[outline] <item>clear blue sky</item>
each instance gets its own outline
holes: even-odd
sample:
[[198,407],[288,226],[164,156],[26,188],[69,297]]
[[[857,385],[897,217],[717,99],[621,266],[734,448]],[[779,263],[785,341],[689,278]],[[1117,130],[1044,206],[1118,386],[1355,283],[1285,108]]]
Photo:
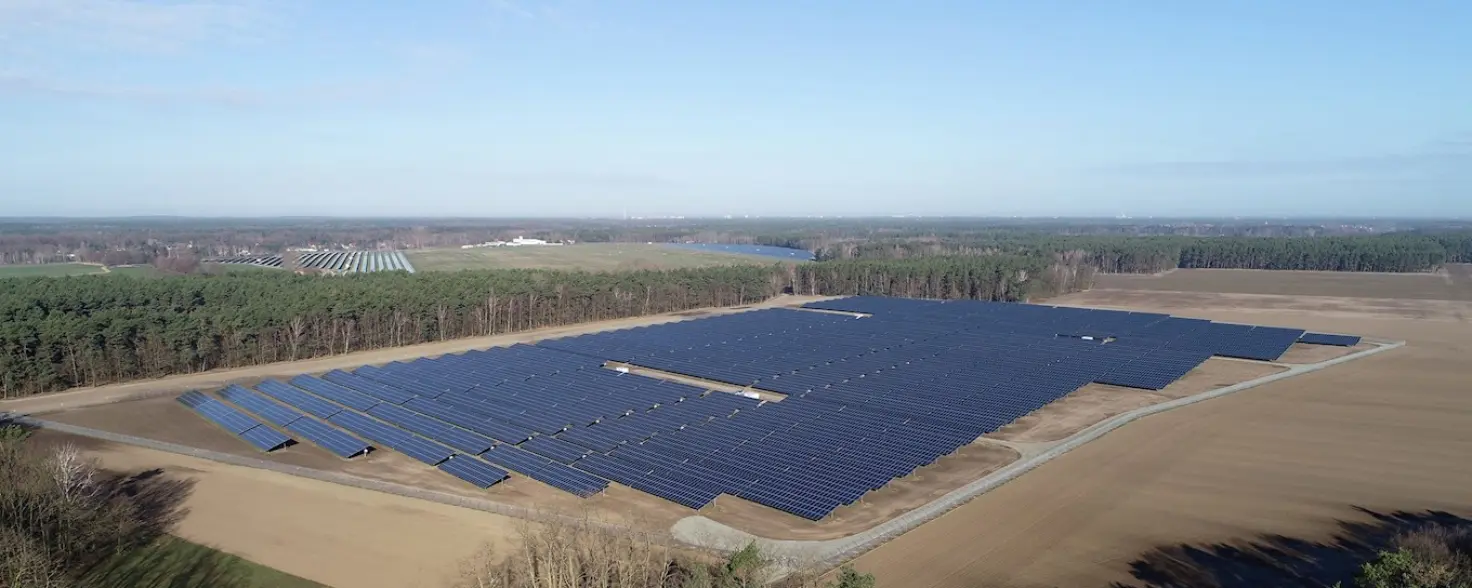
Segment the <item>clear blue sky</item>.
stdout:
[[842,1],[230,0],[0,0],[0,215],[428,215],[765,214],[1138,215],[1215,214],[1472,216],[1472,1],[1395,2],[1342,0],[909,2]]

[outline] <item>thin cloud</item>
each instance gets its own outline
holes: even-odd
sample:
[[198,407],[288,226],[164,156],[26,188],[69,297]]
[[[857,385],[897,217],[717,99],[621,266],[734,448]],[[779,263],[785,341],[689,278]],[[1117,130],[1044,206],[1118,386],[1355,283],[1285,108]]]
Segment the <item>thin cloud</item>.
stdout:
[[48,45],[93,49],[159,51],[174,50],[198,43],[246,40],[256,38],[260,27],[269,21],[268,0],[190,0],[175,2],[155,2],[136,0],[0,0],[0,39],[7,44]]
[[164,105],[208,104],[231,107],[304,107],[392,99],[412,91],[419,86],[419,81],[406,77],[397,77],[312,85],[268,91],[246,86],[179,86],[108,84],[10,72],[0,72],[0,93],[17,93],[89,98]]
[[532,19],[537,18],[537,14],[534,13],[515,0],[490,0],[490,6],[494,12],[500,15],[508,15],[521,18]]

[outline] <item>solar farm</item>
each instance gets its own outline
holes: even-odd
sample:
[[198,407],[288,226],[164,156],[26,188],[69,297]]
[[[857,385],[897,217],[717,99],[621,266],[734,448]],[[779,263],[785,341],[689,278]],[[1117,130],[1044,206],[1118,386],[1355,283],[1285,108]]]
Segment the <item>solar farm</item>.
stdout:
[[244,265],[267,268],[286,269],[312,269],[340,273],[362,273],[384,271],[406,271],[412,273],[416,271],[402,251],[345,251],[343,252],[316,252],[302,253],[293,267],[289,267],[282,255],[250,256],[235,256],[206,260],[210,263],[229,265]]
[[1003,303],[851,297],[786,308],[758,310],[395,363],[226,387],[211,395],[191,391],[178,401],[262,453],[290,453],[297,443],[317,446],[346,461],[385,452],[398,453],[480,489],[493,489],[513,477],[529,478],[580,501],[620,485],[687,509],[701,510],[725,495],[816,522],[933,463],[1091,383],[1159,391],[1215,356],[1272,362],[1296,344],[1356,346],[1358,337],[1307,333],[1302,330],[1229,324],[1160,314]]

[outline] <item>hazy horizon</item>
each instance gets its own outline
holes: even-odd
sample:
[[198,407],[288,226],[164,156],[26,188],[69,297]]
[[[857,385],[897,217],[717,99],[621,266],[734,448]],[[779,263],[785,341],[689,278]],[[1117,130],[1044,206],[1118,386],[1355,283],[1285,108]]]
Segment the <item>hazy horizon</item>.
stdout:
[[975,215],[779,215],[677,215],[663,216],[575,215],[439,216],[405,215],[159,215],[28,215],[0,216],[0,222],[31,221],[148,220],[385,220],[470,221],[535,220],[579,220],[620,221],[664,220],[720,221],[725,220],[874,220],[897,219],[934,220],[1018,221],[1055,220],[1074,221],[1128,221],[1152,220],[1175,221],[1259,221],[1304,222],[1338,221],[1423,222],[1433,221],[1469,222],[1472,218],[1441,215],[1414,216],[1300,215],[1279,216],[1263,215],[1186,215],[1100,216],[1078,215],[1017,215],[997,216]]
[[1158,2],[1119,7],[1033,3],[762,2],[660,4],[636,1],[447,0],[433,5],[270,0],[0,0],[0,213],[13,217],[617,218],[631,216],[1110,218],[1468,218],[1472,212],[1472,82],[1464,69],[1472,48],[1472,3],[1399,5],[1315,0],[1198,5]]

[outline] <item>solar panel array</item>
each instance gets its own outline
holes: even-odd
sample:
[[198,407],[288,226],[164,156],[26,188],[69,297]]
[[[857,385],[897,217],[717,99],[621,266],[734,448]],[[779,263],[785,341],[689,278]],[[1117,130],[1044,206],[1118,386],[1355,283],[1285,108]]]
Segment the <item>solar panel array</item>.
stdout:
[[232,265],[248,265],[268,268],[283,269],[283,259],[281,255],[247,256],[236,256],[217,258],[205,260],[205,263],[212,263]]
[[372,448],[368,444],[333,427],[327,425],[299,411],[274,402],[265,396],[252,390],[236,385],[232,385],[220,390],[219,395],[227,401],[255,415],[265,421],[293,432],[334,454],[346,459],[367,453]]
[[1299,342],[1307,344],[1351,347],[1357,345],[1361,342],[1361,337],[1355,336],[1317,333],[1305,333],[1300,337]]
[[413,273],[415,270],[402,251],[346,251],[342,252],[312,252],[300,254],[298,261],[299,267],[321,269],[344,273],[358,273],[401,270]]
[[[398,451],[484,489],[515,472],[582,497],[597,494],[613,481],[698,510],[724,493],[815,520],[1091,382],[1155,389],[1166,387],[1213,355],[1272,360],[1305,334],[1300,330],[1227,324],[1155,314],[980,302],[945,302],[856,297],[811,305],[870,316],[771,309],[520,345],[261,383],[251,403],[288,404],[303,421],[345,429],[375,444]],[[607,360],[787,394],[780,402],[770,402],[605,368]],[[260,417],[277,423],[293,416],[259,405]]]
[[225,403],[197,391],[190,391],[176,398],[179,402],[229,432],[240,437],[261,451],[268,452],[276,450],[290,443],[292,439],[267,426]]

